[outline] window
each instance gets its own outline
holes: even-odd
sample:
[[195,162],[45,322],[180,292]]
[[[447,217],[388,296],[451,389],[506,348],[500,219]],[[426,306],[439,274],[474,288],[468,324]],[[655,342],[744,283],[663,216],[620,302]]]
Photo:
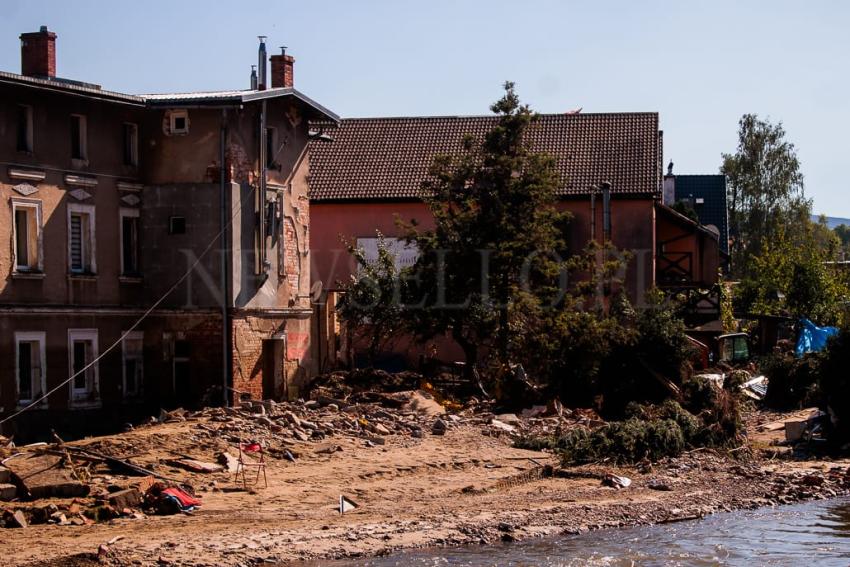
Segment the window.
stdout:
[[69,271],[73,274],[96,274],[95,238],[94,232],[95,222],[95,213],[94,206],[68,203],[68,239]]
[[138,125],[131,123],[124,123],[123,128],[123,153],[124,165],[134,167],[138,165]]
[[98,355],[98,337],[97,330],[87,329],[72,329],[68,331],[69,337],[69,348],[70,370],[72,378],[70,383],[71,393],[71,404],[77,406],[99,404],[98,364],[94,362]]
[[71,115],[71,122],[70,137],[71,145],[71,158],[78,160],[87,160],[87,144],[86,117],[81,115]]
[[266,128],[266,166],[271,169],[274,165],[276,156],[276,142],[275,138],[276,130],[275,128]]
[[120,222],[121,232],[120,236],[121,248],[121,276],[135,277],[140,275],[139,260],[139,247],[138,243],[139,229],[139,211],[136,209],[121,209],[120,214]]
[[33,120],[32,107],[25,105],[18,105],[17,112],[17,151],[31,153],[33,150]]
[[189,130],[188,113],[184,110],[175,110],[170,112],[169,119],[170,130],[171,134],[188,134]]
[[12,199],[13,215],[13,234],[14,272],[25,273],[39,272],[43,270],[41,231],[42,227],[41,216],[41,202],[28,200]]
[[142,393],[143,379],[143,333],[139,331],[134,331],[126,334],[122,342],[123,366],[123,380],[124,394],[125,398],[139,397]]
[[186,230],[186,224],[185,217],[179,216],[171,216],[169,219],[169,234],[185,234]]
[[[46,390],[45,362],[45,332],[15,332],[17,396],[19,405],[25,405],[41,397]],[[41,403],[46,406],[46,400]]]
[[[387,250],[394,256],[396,269],[399,270],[413,266],[418,258],[419,254],[415,244],[408,244],[404,239],[388,237],[384,237],[383,240]],[[365,261],[371,264],[377,262],[379,258],[379,245],[380,239],[373,237],[357,238],[357,247],[363,249]]]

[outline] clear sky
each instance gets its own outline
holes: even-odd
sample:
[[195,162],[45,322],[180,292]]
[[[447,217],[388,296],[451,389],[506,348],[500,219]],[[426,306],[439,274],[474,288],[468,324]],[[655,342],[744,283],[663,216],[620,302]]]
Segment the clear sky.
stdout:
[[267,1],[169,0],[2,0],[0,26],[0,70],[20,71],[18,34],[46,25],[57,33],[58,75],[101,84],[106,88],[131,93],[247,88],[251,64],[256,63],[257,34],[269,35],[270,53],[283,44],[296,59],[295,87],[344,117],[372,116],[484,114],[507,78],[516,82],[521,97],[539,112],[557,113],[580,107],[586,112],[659,111],[664,135],[665,163],[672,158],[677,173],[716,173],[723,153],[735,151],[738,118],[749,111],[784,123],[789,139],[796,144],[815,212],[850,217],[846,159],[850,145],[850,2],[769,0],[659,1],[431,0]]

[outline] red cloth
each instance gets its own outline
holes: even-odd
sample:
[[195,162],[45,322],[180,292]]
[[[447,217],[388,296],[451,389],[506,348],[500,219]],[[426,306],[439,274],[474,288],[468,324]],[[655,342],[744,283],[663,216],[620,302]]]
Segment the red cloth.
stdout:
[[183,508],[200,506],[201,502],[200,500],[191,496],[179,488],[172,487],[164,489],[161,493],[172,496],[177,499]]
[[262,449],[259,443],[248,443],[250,444],[246,444],[242,445],[242,451],[250,453],[258,452]]

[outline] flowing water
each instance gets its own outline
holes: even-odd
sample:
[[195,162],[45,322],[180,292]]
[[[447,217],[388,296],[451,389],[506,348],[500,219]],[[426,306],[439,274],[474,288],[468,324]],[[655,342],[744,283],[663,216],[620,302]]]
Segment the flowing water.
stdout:
[[850,500],[844,499],[716,515],[698,521],[616,530],[602,530],[580,535],[541,539],[511,544],[408,551],[380,558],[322,563],[329,566],[415,567],[462,566],[668,566],[763,566],[847,567],[850,563]]

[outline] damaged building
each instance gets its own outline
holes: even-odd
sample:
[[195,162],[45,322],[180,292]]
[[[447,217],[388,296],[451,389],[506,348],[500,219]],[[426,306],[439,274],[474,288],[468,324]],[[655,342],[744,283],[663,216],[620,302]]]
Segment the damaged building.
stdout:
[[85,423],[88,430],[144,416],[159,407],[215,404],[241,396],[280,397],[295,395],[299,384],[315,371],[310,344],[309,204],[307,182],[310,121],[336,122],[336,115],[293,88],[293,57],[282,52],[268,58],[261,40],[258,69],[248,90],[138,95],[110,92],[96,85],[56,76],[56,34],[43,26],[38,32],[21,34],[21,73],[0,72],[0,354],[0,419],[36,402],[32,409],[1,426],[4,434],[35,429],[47,423],[58,429]]

